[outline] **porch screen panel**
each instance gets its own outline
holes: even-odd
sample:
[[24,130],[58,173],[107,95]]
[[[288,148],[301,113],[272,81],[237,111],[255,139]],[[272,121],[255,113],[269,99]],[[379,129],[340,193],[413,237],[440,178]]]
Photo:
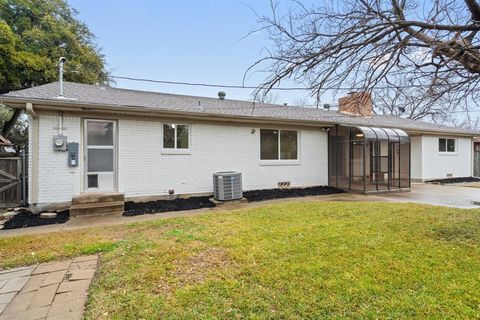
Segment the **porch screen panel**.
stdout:
[[335,187],[339,187],[337,185],[337,178],[336,180],[337,175],[336,170],[337,172],[337,161],[338,163],[337,156],[336,147],[337,141],[336,132],[337,128],[335,127],[329,131],[328,143],[329,142],[329,173],[328,182],[329,186]]
[[365,184],[364,186],[365,178],[364,176],[365,172],[365,156],[364,149],[365,137],[365,133],[357,128],[352,128],[350,137],[351,137],[350,149],[351,171],[351,181],[350,185],[352,190],[363,191],[365,190]]
[[365,174],[366,181],[365,184],[365,191],[373,191],[377,189],[377,181],[378,157],[376,156],[378,152],[378,142],[375,140],[365,140],[366,145],[365,166],[366,173]]
[[350,128],[342,127],[337,127],[337,131],[335,148],[336,166],[336,174],[337,186],[338,188],[348,190],[350,186]]

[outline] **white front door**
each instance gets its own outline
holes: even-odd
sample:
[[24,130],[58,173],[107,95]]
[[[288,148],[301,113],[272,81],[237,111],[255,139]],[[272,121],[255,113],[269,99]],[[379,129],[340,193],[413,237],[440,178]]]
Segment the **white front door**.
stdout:
[[85,191],[116,191],[116,185],[116,122],[109,120],[86,119],[84,123],[85,140]]

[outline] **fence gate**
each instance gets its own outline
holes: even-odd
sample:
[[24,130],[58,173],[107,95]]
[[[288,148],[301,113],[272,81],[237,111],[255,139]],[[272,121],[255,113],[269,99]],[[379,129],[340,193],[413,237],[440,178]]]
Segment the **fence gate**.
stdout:
[[18,206],[22,204],[22,157],[0,157],[0,208],[7,207],[11,207]]

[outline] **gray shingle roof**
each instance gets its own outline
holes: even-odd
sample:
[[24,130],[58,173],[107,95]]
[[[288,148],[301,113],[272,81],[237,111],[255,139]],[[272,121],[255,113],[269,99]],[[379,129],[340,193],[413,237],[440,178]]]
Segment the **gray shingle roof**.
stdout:
[[34,102],[43,101],[47,104],[54,101],[74,106],[74,105],[111,106],[120,108],[129,107],[135,107],[141,109],[155,110],[182,113],[182,112],[230,116],[260,118],[272,120],[290,120],[316,122],[327,124],[336,124],[399,128],[409,131],[438,132],[472,135],[480,135],[475,131],[401,118],[393,116],[374,115],[370,118],[357,117],[340,113],[336,111],[311,108],[258,103],[236,100],[180,95],[106,87],[68,82],[64,82],[64,96],[68,99],[59,99],[59,82],[44,85],[0,95],[0,101],[9,102]]

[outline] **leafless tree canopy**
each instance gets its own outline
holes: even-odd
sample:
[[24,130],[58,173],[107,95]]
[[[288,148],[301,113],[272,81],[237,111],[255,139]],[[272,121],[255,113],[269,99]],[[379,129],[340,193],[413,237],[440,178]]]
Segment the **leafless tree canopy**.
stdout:
[[[449,106],[476,107],[479,100],[480,62],[480,3],[476,0],[434,0],[426,1],[404,0],[325,0],[308,7],[300,1],[290,1],[288,10],[280,10],[277,3],[271,2],[272,12],[270,16],[259,16],[260,30],[266,31],[274,45],[265,57],[250,68],[267,68],[270,74],[261,87],[262,92],[267,92],[285,79],[293,79],[306,85],[318,98],[328,90],[362,90],[373,91],[378,99],[377,106],[385,105],[389,99],[406,106],[406,116],[414,118],[434,117],[451,111]],[[382,108],[378,106],[377,111],[382,113]],[[398,109],[389,111],[394,114]],[[378,90],[386,90],[379,94]]]

